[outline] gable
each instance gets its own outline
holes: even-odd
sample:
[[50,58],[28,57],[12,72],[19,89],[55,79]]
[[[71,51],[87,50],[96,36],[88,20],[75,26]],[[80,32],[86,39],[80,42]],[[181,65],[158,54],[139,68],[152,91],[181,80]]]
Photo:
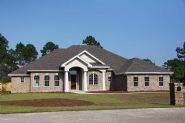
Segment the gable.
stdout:
[[96,61],[90,57],[90,56],[85,53],[81,55],[80,58],[81,58],[87,62],[90,63],[96,63],[98,61]]
[[69,62],[65,65],[65,71],[69,71],[69,69],[75,67],[79,67],[86,71],[87,71],[87,68],[89,64],[85,62],[81,59],[79,57],[75,57],[74,59]]
[[79,59],[88,65],[88,67],[92,67],[92,65],[97,64],[99,64],[103,66],[104,65],[106,64],[100,60],[85,50],[81,52],[70,59],[61,65],[63,67],[65,67],[68,63],[77,58]]

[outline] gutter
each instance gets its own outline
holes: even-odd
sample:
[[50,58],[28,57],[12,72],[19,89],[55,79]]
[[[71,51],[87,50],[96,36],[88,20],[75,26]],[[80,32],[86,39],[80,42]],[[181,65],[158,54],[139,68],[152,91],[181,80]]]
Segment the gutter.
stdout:
[[9,77],[13,77],[14,75],[14,77],[18,76],[29,77],[31,76],[28,74],[8,74]]
[[145,74],[149,74],[162,75],[171,75],[175,73],[173,72],[124,72],[120,73],[116,73],[116,75],[123,75],[121,74],[132,75],[139,74],[140,75]]

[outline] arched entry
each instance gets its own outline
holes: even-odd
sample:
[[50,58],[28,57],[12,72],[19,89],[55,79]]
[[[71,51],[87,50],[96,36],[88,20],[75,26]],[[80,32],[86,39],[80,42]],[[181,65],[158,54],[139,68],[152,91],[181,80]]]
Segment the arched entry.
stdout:
[[70,90],[82,90],[82,85],[83,77],[82,79],[83,69],[79,67],[72,67],[74,68],[70,68],[69,71],[69,86]]
[[[76,87],[76,89],[80,90],[87,91],[87,78],[88,64],[78,57],[73,58],[71,61],[70,61],[62,66],[64,66],[64,90],[65,92],[69,92],[70,89],[71,91],[71,83],[70,79],[72,78],[69,77],[73,77],[72,79],[74,82],[72,82],[73,86],[72,89],[74,89]],[[75,82],[75,79],[75,78],[79,77],[78,76],[80,76],[79,79],[80,77],[79,81],[79,86],[78,88],[76,84],[76,86],[75,85],[74,83],[78,84],[78,83]],[[75,77],[75,76],[69,76],[73,74],[75,75],[76,72],[77,76]]]

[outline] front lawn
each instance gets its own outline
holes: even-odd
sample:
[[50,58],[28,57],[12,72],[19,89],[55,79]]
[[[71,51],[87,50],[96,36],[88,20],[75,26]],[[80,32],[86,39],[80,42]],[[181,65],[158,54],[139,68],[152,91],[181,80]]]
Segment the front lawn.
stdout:
[[49,106],[38,106],[40,107],[34,106],[24,106],[8,105],[4,105],[0,104],[0,113],[5,113],[26,112],[34,112],[51,111],[82,110],[88,110],[117,109],[139,108],[159,108],[176,107],[174,106],[169,105],[169,93],[167,92],[157,92],[155,93],[136,93],[130,94],[132,93],[116,94],[85,94],[57,93],[33,93],[17,94],[13,94],[1,95],[0,97],[0,101],[5,101],[22,100],[43,99],[49,99],[53,98],[58,99],[62,98],[63,99],[69,99],[85,101],[92,103],[92,105],[80,106],[75,106],[77,105],[71,106],[72,105],[66,106]]

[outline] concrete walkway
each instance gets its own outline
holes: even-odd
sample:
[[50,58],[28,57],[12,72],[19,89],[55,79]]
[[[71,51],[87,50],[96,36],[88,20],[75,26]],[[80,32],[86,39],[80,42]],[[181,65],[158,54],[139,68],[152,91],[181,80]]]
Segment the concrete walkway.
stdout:
[[119,110],[109,110],[89,111],[73,111],[55,112],[35,113],[29,113],[9,114],[0,114],[0,123],[185,123],[185,108],[167,108],[169,109],[161,108],[154,108],[152,109],[139,109]]

